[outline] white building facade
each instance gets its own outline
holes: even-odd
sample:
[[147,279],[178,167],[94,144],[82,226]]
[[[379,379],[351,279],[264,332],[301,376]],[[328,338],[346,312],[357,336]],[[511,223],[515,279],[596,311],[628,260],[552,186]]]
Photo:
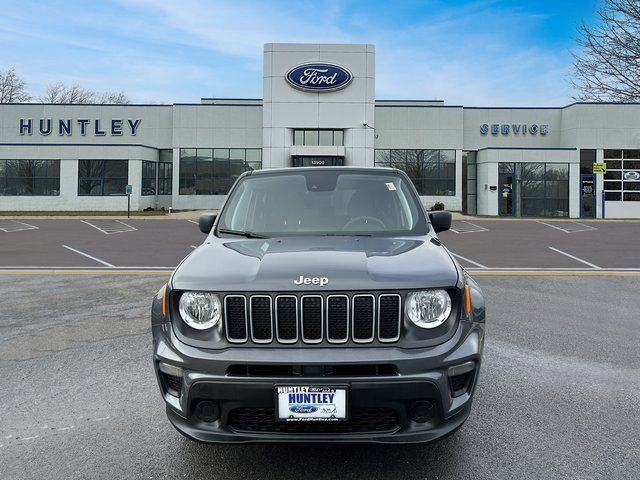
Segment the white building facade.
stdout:
[[126,186],[131,185],[131,208],[211,209],[220,207],[231,185],[242,172],[253,169],[304,166],[392,166],[408,173],[427,207],[441,201],[447,209],[481,215],[592,218],[640,218],[640,104],[577,103],[557,108],[506,108],[453,106],[437,100],[375,100],[375,49],[373,45],[266,44],[264,48],[263,99],[204,99],[198,104],[150,105],[84,105],[0,104],[0,211],[111,211],[127,209]]

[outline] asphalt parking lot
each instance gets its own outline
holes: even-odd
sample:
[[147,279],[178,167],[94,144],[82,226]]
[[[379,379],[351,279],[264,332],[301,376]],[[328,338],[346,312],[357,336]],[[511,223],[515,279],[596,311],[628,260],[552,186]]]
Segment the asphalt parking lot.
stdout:
[[636,478],[640,463],[640,420],[637,406],[640,402],[640,332],[634,298],[640,288],[639,277],[541,277],[479,276],[489,307],[488,328],[483,369],[470,418],[460,431],[438,443],[420,446],[339,445],[268,445],[228,446],[196,444],[182,437],[167,422],[152,369],[148,309],[151,295],[164,283],[165,275],[1,275],[0,373],[5,384],[0,391],[0,470],[4,479],[77,478],[275,478],[279,479],[324,478],[481,479]]
[[640,402],[640,320],[634,300],[640,290],[640,259],[637,254],[639,222],[556,222],[480,220],[455,221],[452,231],[441,234],[442,241],[475,273],[487,299],[488,315],[484,362],[471,416],[461,430],[440,442],[419,446],[341,445],[265,445],[233,446],[197,444],[185,439],[168,424],[152,370],[149,300],[167,279],[169,270],[206,238],[189,220],[0,220],[0,373],[5,383],[0,393],[0,477],[11,479],[60,478],[313,478],[494,479],[510,478],[633,479],[640,468],[640,419],[637,406]]
[[[172,269],[186,255],[204,241],[204,237],[193,220],[143,219],[106,220],[78,219],[46,220],[0,220],[0,268],[117,268]],[[533,270],[537,269],[580,270],[640,270],[640,257],[637,251],[637,245],[640,238],[640,221],[582,221],[476,220],[454,220],[451,230],[440,235],[444,243],[457,257],[463,266],[473,270]]]

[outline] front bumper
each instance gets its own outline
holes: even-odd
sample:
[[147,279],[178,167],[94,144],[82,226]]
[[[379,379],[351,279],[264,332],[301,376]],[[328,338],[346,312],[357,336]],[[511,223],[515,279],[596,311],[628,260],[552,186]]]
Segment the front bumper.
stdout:
[[[171,423],[184,435],[198,441],[230,443],[257,442],[335,442],[415,443],[432,441],[454,431],[462,425],[468,416],[479,373],[484,336],[484,324],[461,322],[454,336],[444,344],[425,349],[401,349],[393,346],[348,349],[339,347],[287,349],[264,347],[217,350],[204,350],[185,345],[176,338],[169,323],[153,326],[155,370]],[[377,418],[366,420],[352,429],[354,421],[338,425],[333,422],[331,428],[305,429],[288,427],[274,420],[253,425],[238,421],[238,412],[261,412],[263,421],[275,407],[275,385],[344,386],[348,388],[348,407],[354,417],[360,412],[387,412],[393,414],[394,421],[385,413],[384,424]],[[360,366],[373,364],[394,366],[393,373],[366,376],[348,375],[325,376],[312,373],[282,376],[265,374],[255,375],[237,375],[237,365],[268,366]],[[451,368],[473,362],[473,369],[464,393],[452,393]],[[215,412],[204,419],[197,407],[202,400],[213,402]],[[429,415],[416,418],[415,404],[429,401],[433,407]],[[179,385],[178,390],[167,387],[166,371],[180,376],[175,378]]]

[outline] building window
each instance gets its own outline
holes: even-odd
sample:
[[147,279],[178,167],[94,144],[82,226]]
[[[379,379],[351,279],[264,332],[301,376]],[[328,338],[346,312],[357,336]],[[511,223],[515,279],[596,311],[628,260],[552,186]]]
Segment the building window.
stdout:
[[164,149],[159,151],[158,176],[158,195],[172,195],[172,180],[173,154],[173,150],[169,149]]
[[145,196],[156,195],[156,163],[149,161],[142,161],[142,172],[141,191],[141,195]]
[[498,173],[515,173],[515,213],[519,216],[538,216],[567,217],[569,213],[569,164],[563,163],[498,163]]
[[173,166],[173,149],[163,149],[159,151],[158,176],[158,195],[172,195]]
[[343,130],[337,130],[303,129],[296,129],[294,132],[294,145],[319,146],[344,146],[344,134]]
[[604,184],[605,200],[614,201],[626,201],[633,202],[640,201],[640,150],[604,150],[604,161],[607,166],[606,172],[604,175]]
[[78,160],[78,195],[83,196],[89,195],[94,196],[125,195],[125,190],[128,183],[128,160]]
[[408,150],[393,149],[389,150],[375,150],[375,166],[397,168],[404,171],[411,179],[420,195],[425,196],[454,196],[456,192],[456,184],[455,175],[456,171],[455,158],[455,150]]
[[596,161],[596,149],[580,149],[580,174],[593,174],[593,165]]
[[180,149],[179,194],[184,195],[226,195],[234,182],[244,172],[262,168],[261,149],[216,149]]
[[463,151],[462,156],[462,171],[463,203],[462,207],[463,213],[473,215],[477,214],[477,164],[476,159],[477,155],[477,151]]
[[0,196],[58,196],[60,187],[60,160],[0,160]]

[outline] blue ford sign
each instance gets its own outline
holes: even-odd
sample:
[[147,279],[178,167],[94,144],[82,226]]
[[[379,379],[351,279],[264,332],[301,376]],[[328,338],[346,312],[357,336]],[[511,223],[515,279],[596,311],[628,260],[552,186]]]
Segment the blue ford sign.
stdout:
[[287,72],[285,77],[289,84],[298,89],[311,92],[326,92],[335,91],[346,87],[352,81],[353,77],[352,73],[344,67],[338,65],[327,63],[309,63],[294,67]]
[[307,414],[313,413],[317,411],[319,407],[312,405],[293,405],[289,407],[289,409],[292,413]]

